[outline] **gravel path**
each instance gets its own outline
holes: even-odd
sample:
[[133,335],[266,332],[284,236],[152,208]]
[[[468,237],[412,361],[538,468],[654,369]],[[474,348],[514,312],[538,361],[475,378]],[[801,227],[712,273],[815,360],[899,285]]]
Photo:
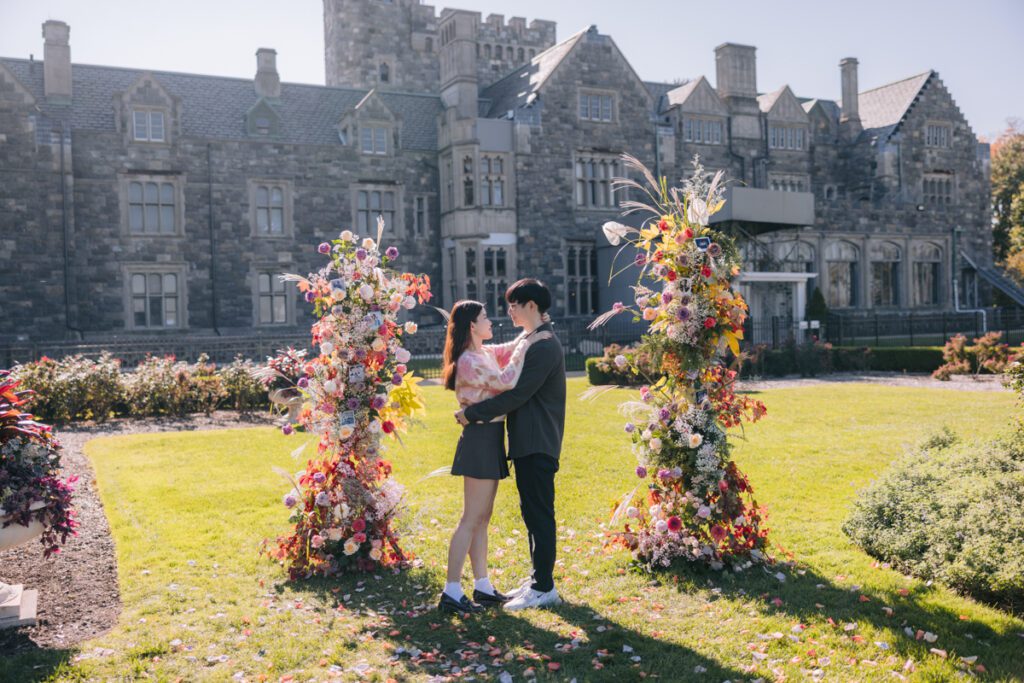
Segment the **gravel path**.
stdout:
[[243,416],[233,412],[219,411],[209,416],[199,415],[186,418],[120,419],[101,424],[78,424],[54,431],[63,447],[62,461],[65,476],[79,476],[74,496],[76,515],[79,523],[78,536],[70,539],[58,555],[44,561],[37,539],[0,553],[0,577],[3,581],[39,591],[36,627],[0,631],[0,652],[40,648],[66,649],[80,642],[107,633],[116,623],[120,609],[115,550],[108,523],[97,493],[94,471],[83,452],[83,445],[94,437],[149,432],[184,431],[256,426],[274,423],[274,419],[265,413]]
[[907,374],[875,372],[863,373],[838,373],[815,378],[803,378],[796,376],[769,379],[745,380],[738,382],[737,389],[744,391],[756,391],[774,389],[792,388],[831,384],[854,383],[868,383],[889,386],[909,387],[967,391],[1009,391],[1001,382],[1001,376],[993,375],[966,376],[955,375],[948,381],[937,380],[926,374]]

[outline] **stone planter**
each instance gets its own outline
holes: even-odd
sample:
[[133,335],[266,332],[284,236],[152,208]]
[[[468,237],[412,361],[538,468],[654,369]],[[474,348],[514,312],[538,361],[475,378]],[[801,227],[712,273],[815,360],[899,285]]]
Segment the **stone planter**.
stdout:
[[283,389],[274,389],[269,392],[269,399],[272,404],[287,410],[287,419],[290,424],[298,424],[300,411],[305,399],[297,389],[289,388]]
[[[0,579],[0,629],[35,625],[37,594],[35,590],[23,590],[23,586],[5,584]],[[34,520],[27,526],[15,524],[2,528],[10,517],[0,508],[0,552],[12,548],[34,539],[44,531],[44,523]],[[46,504],[40,500],[30,505],[30,510],[38,510]]]

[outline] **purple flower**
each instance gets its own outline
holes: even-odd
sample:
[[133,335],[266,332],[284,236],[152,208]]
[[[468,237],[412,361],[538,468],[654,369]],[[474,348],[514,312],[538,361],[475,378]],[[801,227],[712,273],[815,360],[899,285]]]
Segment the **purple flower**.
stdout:
[[688,265],[689,259],[686,254],[681,254],[677,257],[678,265],[681,267],[685,267]]
[[635,266],[641,267],[645,265],[647,261],[644,253],[638,253],[635,258]]
[[330,253],[331,249],[331,245],[326,242],[322,242],[318,247],[318,252],[321,254],[326,254]]
[[311,291],[307,291],[305,294],[305,301],[309,303],[313,303],[315,301],[316,297],[315,293]]
[[359,408],[360,402],[358,398],[353,397],[348,399],[347,405],[350,410],[355,410]]
[[291,424],[285,424],[281,429],[281,430],[284,435],[288,435],[292,434],[294,430]]
[[297,385],[300,389],[304,389],[308,388],[309,381],[307,377],[304,376],[298,379]]
[[371,407],[375,410],[379,410],[383,408],[386,404],[386,399],[381,395],[377,395],[372,399],[371,403]]
[[648,473],[646,468],[642,465],[638,465],[635,471],[636,475],[641,479],[646,478]]
[[357,260],[362,261],[367,257],[367,251],[361,247],[356,249],[355,255]]
[[669,420],[671,416],[671,411],[667,408],[661,408],[659,412],[660,419],[664,422]]
[[658,475],[659,478],[666,481],[670,480],[672,478],[672,474],[670,470],[664,468],[659,470]]
[[385,254],[388,259],[392,260],[396,259],[399,255],[399,250],[393,246],[389,246],[386,251]]
[[625,427],[624,428],[627,433],[633,433],[635,430],[635,425],[632,423],[626,423]]
[[624,304],[621,302],[615,302],[612,307],[612,310],[618,313],[622,312],[625,308]]
[[691,301],[691,298],[689,294],[683,294],[680,298],[680,303],[684,306],[688,305]]
[[722,249],[718,243],[712,243],[708,248],[708,254],[713,257],[716,257],[722,254]]
[[313,480],[317,483],[324,483],[326,480],[326,476],[321,472],[316,472],[313,476]]
[[391,383],[396,386],[400,386],[403,380],[401,374],[395,373],[391,379]]
[[673,299],[673,293],[665,291],[662,295],[662,300],[663,304],[669,304]]
[[677,317],[680,321],[684,322],[691,318],[691,312],[689,308],[683,305],[677,312]]
[[283,503],[286,507],[291,508],[295,506],[298,501],[296,497],[290,493],[285,495],[283,499]]
[[364,348],[359,348],[355,350],[355,358],[360,361],[365,360],[367,353]]

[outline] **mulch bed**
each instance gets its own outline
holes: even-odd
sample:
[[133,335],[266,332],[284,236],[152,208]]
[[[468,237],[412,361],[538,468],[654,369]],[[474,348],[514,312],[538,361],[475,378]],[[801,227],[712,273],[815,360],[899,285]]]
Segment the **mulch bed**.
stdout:
[[0,553],[0,579],[7,583],[20,584],[39,591],[37,626],[0,631],[0,652],[13,653],[20,650],[47,649],[67,649],[82,641],[102,635],[115,627],[121,608],[114,543],[96,488],[94,471],[83,452],[84,443],[95,437],[136,433],[182,431],[273,425],[277,419],[265,413],[243,415],[229,411],[218,411],[209,416],[199,415],[183,418],[120,419],[101,424],[76,424],[54,430],[63,447],[62,461],[65,476],[78,475],[74,499],[77,519],[79,523],[78,536],[70,539],[56,556],[44,561],[38,539]]

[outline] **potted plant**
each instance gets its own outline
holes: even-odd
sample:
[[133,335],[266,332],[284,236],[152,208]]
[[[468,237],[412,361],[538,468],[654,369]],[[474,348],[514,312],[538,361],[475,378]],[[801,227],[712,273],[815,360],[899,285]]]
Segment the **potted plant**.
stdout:
[[[11,379],[9,371],[0,371],[0,550],[6,550],[39,536],[46,558],[59,551],[59,546],[75,533],[76,523],[72,506],[73,485],[77,478],[61,479],[60,474],[60,447],[49,426],[39,423],[23,408],[32,392],[17,390],[18,382]],[[0,626],[9,621],[18,625],[34,618],[34,592],[30,592],[31,614],[20,608],[22,601],[20,588],[0,582]]]

